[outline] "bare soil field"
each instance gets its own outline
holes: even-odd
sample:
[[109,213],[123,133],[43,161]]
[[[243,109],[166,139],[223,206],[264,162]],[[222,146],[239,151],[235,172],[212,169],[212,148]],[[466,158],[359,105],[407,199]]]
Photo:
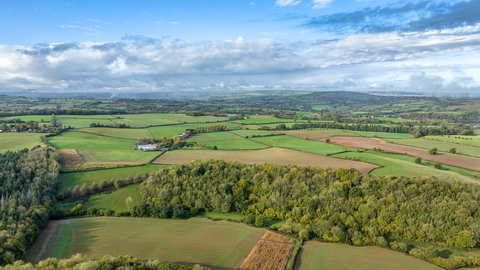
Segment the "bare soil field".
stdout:
[[286,266],[290,257],[291,257],[294,245],[280,243],[276,242],[260,240],[254,247],[245,260],[238,269],[241,270],[283,270]]
[[248,164],[259,163],[266,163],[280,165],[315,166],[322,168],[326,168],[330,167],[334,170],[341,168],[355,168],[364,174],[369,172],[374,169],[380,167],[375,165],[356,161],[339,159],[325,156],[293,150],[280,148],[270,148],[259,150],[239,150],[235,151],[209,150],[185,150],[168,152],[157,159],[154,164],[183,164],[198,159],[206,160],[215,159],[221,159],[231,161],[237,161]]
[[67,168],[71,168],[80,166],[84,161],[83,159],[78,153],[75,149],[62,149],[58,151],[62,156],[64,160],[66,169]]
[[428,150],[393,144],[375,138],[355,137],[331,137],[331,143],[349,147],[371,149],[375,147],[387,152],[399,153],[403,154],[407,153],[409,155],[416,157],[420,157],[423,159],[444,164],[478,171],[480,170],[480,159],[444,153],[436,155],[429,155]]

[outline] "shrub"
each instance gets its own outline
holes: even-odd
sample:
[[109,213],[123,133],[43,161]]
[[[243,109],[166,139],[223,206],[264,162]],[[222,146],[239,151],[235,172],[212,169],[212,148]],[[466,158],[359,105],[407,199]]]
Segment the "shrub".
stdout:
[[267,218],[263,215],[257,215],[255,219],[255,226],[258,227],[264,227],[268,225],[267,222]]
[[415,158],[414,162],[417,164],[421,164],[422,162],[422,158],[418,157],[416,158]]
[[449,148],[449,153],[455,154],[457,151],[457,149],[455,148],[451,148],[450,150]]
[[196,215],[198,212],[198,208],[194,207],[193,206],[190,210],[190,214],[192,215]]
[[442,169],[443,168],[442,165],[443,164],[437,163],[433,166],[437,169]]
[[430,155],[436,155],[438,151],[438,149],[436,148],[431,148],[433,149],[429,149],[428,152]]
[[326,143],[330,143],[331,141],[328,137],[325,141]]

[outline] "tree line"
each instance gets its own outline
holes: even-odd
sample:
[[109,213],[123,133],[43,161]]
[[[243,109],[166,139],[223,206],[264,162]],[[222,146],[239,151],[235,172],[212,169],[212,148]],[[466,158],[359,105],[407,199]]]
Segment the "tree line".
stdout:
[[53,212],[57,186],[59,179],[59,172],[61,156],[51,149],[43,148],[36,148],[30,152],[26,149],[13,153],[9,151],[0,155],[0,265],[10,264],[17,260],[22,258],[26,249],[32,242],[46,223],[51,212]]
[[67,259],[48,258],[48,259],[41,261],[35,265],[25,263],[22,261],[14,262],[16,263],[0,267],[0,270],[16,270],[25,269],[40,270],[63,269],[87,269],[91,270],[114,269],[132,269],[155,270],[210,270],[210,269],[197,264],[192,267],[160,261],[159,259],[151,260],[140,259],[129,256],[121,256],[115,257],[109,256],[105,256],[99,259],[90,259],[80,253]]
[[200,126],[195,127],[195,133],[204,133],[222,131],[226,131],[228,130],[227,126],[222,124],[217,124],[219,125]]

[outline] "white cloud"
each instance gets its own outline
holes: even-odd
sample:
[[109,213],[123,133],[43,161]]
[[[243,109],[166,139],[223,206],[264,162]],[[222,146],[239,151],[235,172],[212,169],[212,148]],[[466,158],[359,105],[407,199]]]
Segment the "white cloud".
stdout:
[[[436,87],[432,83],[440,77],[449,79],[441,82],[441,89],[471,90],[478,86],[480,65],[476,60],[480,55],[480,33],[477,28],[460,28],[455,30],[445,31],[375,34],[362,34],[349,36],[343,39],[294,42],[269,39],[245,40],[241,37],[230,41],[202,41],[160,40],[139,36],[127,36],[128,42],[41,44],[37,46],[12,46],[0,45],[0,90],[17,91],[24,89],[62,89],[66,91],[131,91],[161,91],[165,89],[251,89],[281,87],[288,89],[318,87],[327,85],[353,88],[378,87],[393,84],[397,87],[406,86],[413,90],[432,89]],[[423,71],[429,72],[423,77],[410,77]],[[469,75],[474,80],[465,80]],[[65,25],[64,28],[77,29]],[[467,70],[463,74],[456,71]]]
[[276,0],[275,6],[281,6],[279,7],[290,6],[295,6],[302,2],[301,1],[293,0]]
[[328,7],[329,4],[335,1],[336,0],[313,0],[313,8],[315,9],[319,9]]
[[250,5],[255,5],[255,3],[254,2],[250,2],[249,6]]
[[170,21],[172,22],[169,22],[169,24],[176,25],[180,23],[175,21]]

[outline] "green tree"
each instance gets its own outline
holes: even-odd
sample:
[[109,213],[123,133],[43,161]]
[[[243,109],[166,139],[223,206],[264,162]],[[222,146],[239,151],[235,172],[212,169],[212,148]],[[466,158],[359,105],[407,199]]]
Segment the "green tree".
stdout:
[[438,151],[438,149],[436,148],[431,148],[433,149],[429,149],[428,152],[430,155],[436,155]]
[[415,158],[414,162],[417,164],[421,164],[422,160],[422,158],[418,157],[416,158]]
[[465,230],[461,230],[457,235],[455,239],[455,246],[462,248],[471,248],[475,247],[476,243],[475,236],[473,232]]
[[52,126],[56,126],[57,125],[56,118],[54,114],[52,114],[50,123],[51,123]]
[[457,151],[457,149],[455,148],[451,148],[450,150],[449,148],[449,153],[455,154]]
[[132,211],[133,209],[133,199],[130,197],[129,196],[126,200],[126,204],[129,211]]
[[437,163],[433,166],[437,169],[442,169],[443,168],[442,165],[443,164]]
[[123,187],[124,185],[124,180],[122,178],[118,178],[117,181],[116,179],[114,184],[117,189],[119,189]]
[[263,215],[257,215],[255,219],[255,226],[258,227],[264,227],[268,225],[267,220],[267,218]]
[[325,141],[326,143],[330,143],[331,141],[331,139],[327,138]]

